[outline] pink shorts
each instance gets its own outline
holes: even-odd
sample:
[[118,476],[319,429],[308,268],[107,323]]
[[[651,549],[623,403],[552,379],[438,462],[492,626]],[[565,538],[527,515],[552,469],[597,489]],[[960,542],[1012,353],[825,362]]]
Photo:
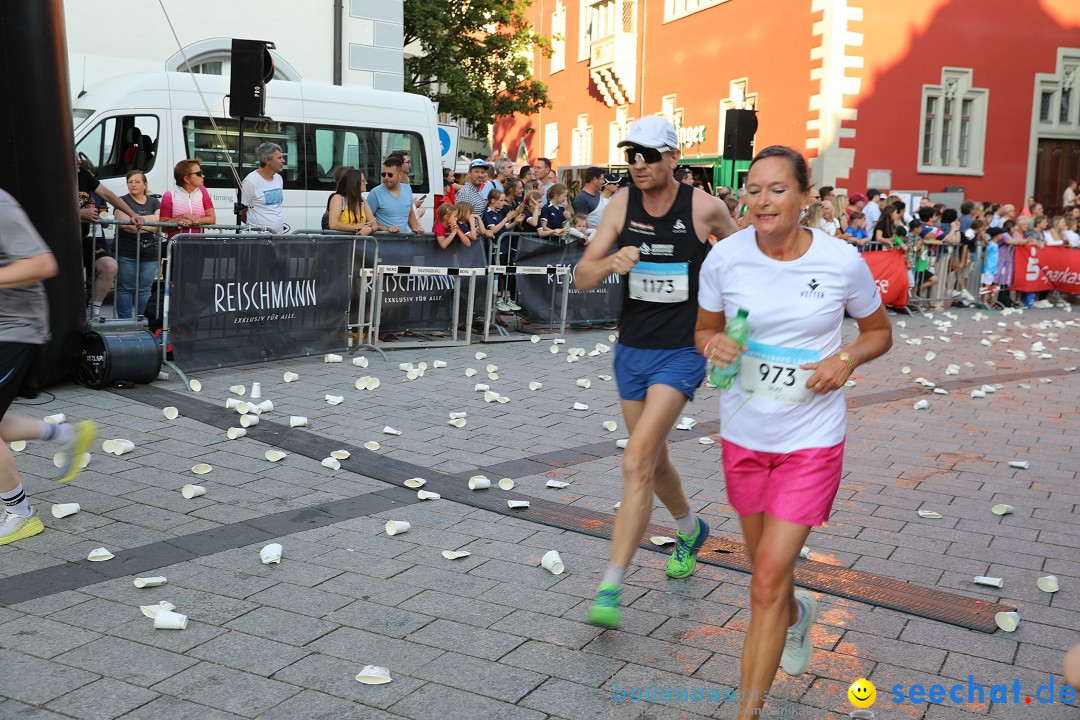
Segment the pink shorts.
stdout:
[[728,498],[731,505],[741,517],[765,513],[782,520],[812,527],[827,522],[841,479],[844,441],[832,447],[803,449],[789,453],[773,453],[750,450],[722,439],[722,458]]

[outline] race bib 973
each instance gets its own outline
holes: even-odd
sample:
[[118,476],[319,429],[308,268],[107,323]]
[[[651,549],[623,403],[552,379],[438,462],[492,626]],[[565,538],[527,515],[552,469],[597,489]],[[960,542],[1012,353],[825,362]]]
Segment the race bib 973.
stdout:
[[629,273],[629,295],[630,299],[661,303],[675,303],[687,301],[689,297],[689,262],[668,263],[639,262]]
[[754,396],[792,405],[805,405],[813,401],[814,393],[805,385],[814,371],[801,369],[800,365],[820,361],[820,355],[817,351],[769,345],[748,340],[747,351],[741,356],[739,379],[741,389]]

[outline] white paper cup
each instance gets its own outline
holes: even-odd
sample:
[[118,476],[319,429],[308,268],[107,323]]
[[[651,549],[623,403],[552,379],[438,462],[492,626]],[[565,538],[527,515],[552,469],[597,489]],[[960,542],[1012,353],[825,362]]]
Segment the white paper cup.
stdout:
[[229,386],[229,391],[237,395],[243,396],[245,394],[246,390],[245,386],[241,384],[236,385]]
[[982,576],[977,576],[973,579],[975,583],[981,585],[999,588],[1003,588],[1003,578],[998,578]]
[[445,368],[449,365],[447,362],[439,360],[434,360],[432,366],[434,369]]
[[112,453],[119,456],[131,452],[135,449],[135,445],[132,441],[124,439],[115,439],[113,443]]
[[568,487],[570,483],[568,482],[550,479],[546,483],[546,487],[556,489],[562,489]]
[[405,363],[399,363],[398,369],[404,371],[409,371],[414,369],[414,365],[410,361]]
[[616,447],[625,450],[627,447],[629,442],[629,438],[625,438],[616,441]]
[[250,398],[253,400],[261,399],[262,396],[261,391],[261,383],[257,382],[253,382],[251,386]]
[[417,491],[417,497],[421,500],[430,500],[439,499],[442,497],[437,493],[421,489]]
[[1019,613],[1015,612],[998,612],[995,616],[995,622],[999,628],[1006,632],[1012,632],[1016,630],[1020,621]]
[[260,552],[260,557],[263,564],[276,564],[280,563],[283,551],[283,546],[279,543],[271,543],[263,547]]
[[340,470],[340,462],[336,458],[328,457],[321,461],[321,466],[334,470]]
[[591,387],[591,381],[587,378],[581,378],[576,381],[576,385],[582,388],[587,389]]
[[299,375],[293,372],[285,372],[283,375],[284,382],[289,383],[295,381],[299,379]]
[[335,450],[330,453],[330,457],[340,460],[348,459],[351,455],[350,451],[344,450]]
[[407,380],[415,380],[420,377],[421,371],[416,369],[412,369],[406,372],[406,376]]
[[559,553],[553,549],[543,555],[541,562],[542,567],[554,575],[558,575],[563,573],[565,568]]
[[371,377],[367,384],[367,389],[372,391],[376,389],[380,386],[381,382],[378,377]]
[[462,558],[471,555],[471,552],[467,551],[459,550],[443,550],[441,554],[445,558],[449,560],[453,560]]
[[170,406],[163,408],[162,412],[165,418],[169,420],[174,420],[178,417],[179,413],[177,408],[173,406]]
[[189,390],[196,393],[201,392],[202,386],[201,382],[195,379],[190,379],[188,385]]
[[352,358],[352,365],[357,367],[364,368],[368,367],[368,362],[367,357],[362,356]]
[[474,386],[474,392],[486,392],[490,390],[490,385],[482,383],[476,383]]
[[57,425],[61,424],[66,421],[66,416],[62,413],[58,413],[56,414],[47,416],[43,418],[44,422],[52,424]]
[[558,345],[554,345],[550,346],[549,351],[552,354],[556,354],[560,351]]
[[539,390],[543,387],[542,383],[537,381],[533,381],[529,383],[529,388],[531,391],[535,391]]
[[26,441],[18,440],[20,441],[14,441],[9,444],[10,449],[14,452],[21,452],[25,450],[26,446]]
[[539,343],[541,339],[540,336],[536,335],[532,335],[530,339],[531,343],[535,344]]
[[413,489],[417,489],[422,487],[426,484],[426,480],[422,478],[417,477],[415,478],[406,479],[403,483],[406,487]]
[[448,416],[452,419],[460,419],[467,418],[467,412],[450,412]]
[[257,415],[244,415],[240,417],[240,421],[242,428],[246,428],[258,425],[260,421],[260,417]]
[[411,525],[408,521],[403,521],[389,520],[385,526],[385,530],[388,535],[392,536],[405,533],[410,529]]
[[277,450],[272,449],[268,450],[264,453],[264,458],[271,462],[278,462],[283,459],[287,456],[284,452]]
[[251,408],[256,414],[267,413],[272,412],[274,408],[273,402],[270,400],[264,400],[264,401],[256,405],[251,406]]
[[1060,588],[1058,578],[1053,575],[1049,575],[1038,578],[1037,583],[1038,588],[1044,592],[1051,593],[1057,592]]
[[[227,435],[228,439],[233,440],[246,436],[246,432],[247,432],[245,427],[232,427],[227,430]],[[243,418],[241,418],[241,422],[243,422]],[[249,417],[248,415],[243,417]]]
[[1009,461],[1009,467],[1017,469],[1029,469],[1029,461]]
[[476,360],[481,360],[486,358],[487,354],[481,351],[477,351],[474,356]]
[[991,512],[996,515],[1002,516],[1014,513],[1015,508],[1013,506],[1006,504],[997,504],[991,508]]
[[139,577],[134,579],[134,585],[138,588],[156,587],[165,584],[168,579],[164,576],[156,576],[154,577]]
[[165,600],[150,605],[140,606],[141,612],[147,617],[153,619],[158,612],[175,610],[175,605]]
[[206,474],[212,471],[212,466],[208,464],[204,463],[199,463],[192,467],[191,470],[194,474]]
[[470,490],[481,490],[490,488],[491,482],[489,478],[482,476],[474,476],[469,479],[468,484]]
[[489,380],[494,381],[498,380],[500,376],[496,373],[494,372],[490,372],[492,373],[488,373],[488,378]]
[[87,559],[94,562],[102,562],[113,558],[115,556],[103,546],[92,550],[89,553]]
[[464,428],[467,422],[466,419],[462,418],[455,418],[448,421],[448,424],[453,426],[457,428]]
[[188,622],[188,617],[182,614],[176,613],[170,610],[161,609],[156,612],[154,619],[154,629],[185,630]]
[[184,498],[190,499],[204,495],[206,491],[205,487],[192,484],[184,485],[181,492]]
[[289,422],[291,427],[293,428],[306,426],[308,423],[308,418],[301,416],[291,416]]
[[386,668],[369,665],[364,667],[361,671],[354,679],[364,684],[375,685],[388,683],[392,681],[390,673]]
[[799,557],[803,559],[809,559],[810,555],[810,548],[807,546],[803,546],[799,553]]
[[393,435],[397,436],[402,435],[402,431],[397,430],[389,426],[384,426],[383,431],[384,434]]
[[51,510],[53,517],[59,519],[76,513],[80,511],[81,507],[79,503],[63,503],[61,504],[53,504]]
[[325,397],[325,401],[330,405],[335,406],[342,403],[344,399],[344,396],[338,396],[327,394]]
[[236,404],[235,408],[238,413],[242,415],[247,414],[250,410],[250,405],[245,401],[241,401]]
[[496,397],[496,402],[503,404],[510,402],[510,398],[506,396],[500,396]]
[[113,451],[116,441],[112,439],[107,439],[102,442],[102,450],[107,453],[113,453]]
[[970,394],[971,397],[977,399],[986,398],[986,393],[979,389],[973,389]]
[[575,402],[573,406],[573,410],[583,411],[588,409],[588,405],[580,402]]
[[530,501],[522,500],[508,500],[507,504],[510,509],[527,509],[530,505]]
[[157,378],[160,381],[167,381],[169,378],[169,373],[164,371],[159,371]]
[[500,396],[497,392],[489,390],[484,391],[484,401],[488,403],[493,402],[498,400]]
[[500,489],[505,490],[512,490],[515,484],[512,478],[502,478],[498,481],[498,485]]
[[381,447],[379,443],[375,441],[368,441],[363,444],[364,448],[370,451],[378,451]]
[[472,377],[476,375],[477,371],[473,368],[466,368],[464,372],[465,376],[468,377]]
[[342,355],[332,354],[333,353],[324,355],[324,363],[341,363],[343,360]]
[[614,432],[618,427],[616,422],[611,420],[602,422],[602,428],[609,432]]
[[914,405],[914,409],[919,410],[927,409],[929,406],[928,400],[924,399],[919,399]]

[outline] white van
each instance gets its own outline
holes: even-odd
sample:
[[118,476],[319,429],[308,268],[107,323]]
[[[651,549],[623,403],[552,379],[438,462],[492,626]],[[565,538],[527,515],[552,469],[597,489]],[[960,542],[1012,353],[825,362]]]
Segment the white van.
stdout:
[[265,119],[244,120],[243,154],[238,153],[239,121],[228,116],[229,77],[198,74],[198,82],[221,136],[216,133],[190,74],[162,72],[121,76],[94,85],[72,102],[76,152],[96,164],[99,181],[119,196],[127,193],[125,174],[135,168],[147,173],[150,194],[159,195],[174,186],[173,168],[180,159],[199,158],[220,224],[235,223],[236,184],[226,158],[231,156],[241,180],[256,167],[254,148],[268,140],[281,146],[287,162],[283,174],[287,230],[319,228],[329,195],[334,191],[333,173],[339,165],[352,165],[363,171],[370,189],[380,182],[381,161],[393,151],[409,152],[411,162],[410,182],[415,197],[424,196],[422,224],[429,231],[433,221],[434,193],[443,191],[436,113],[430,99],[414,94],[275,80],[266,84]]

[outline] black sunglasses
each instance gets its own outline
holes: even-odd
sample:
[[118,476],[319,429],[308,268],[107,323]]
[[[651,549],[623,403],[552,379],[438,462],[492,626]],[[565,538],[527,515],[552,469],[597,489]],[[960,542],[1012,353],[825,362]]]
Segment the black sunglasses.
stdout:
[[647,164],[653,164],[659,162],[662,158],[662,153],[659,149],[642,147],[632,145],[625,147],[625,152],[626,162],[629,166],[635,164],[639,158]]
[[201,177],[204,177],[204,172],[200,170],[189,174],[189,175],[193,175]]
[[382,177],[394,177],[398,174],[397,172],[393,172],[387,173],[383,172],[385,173],[381,173]]

